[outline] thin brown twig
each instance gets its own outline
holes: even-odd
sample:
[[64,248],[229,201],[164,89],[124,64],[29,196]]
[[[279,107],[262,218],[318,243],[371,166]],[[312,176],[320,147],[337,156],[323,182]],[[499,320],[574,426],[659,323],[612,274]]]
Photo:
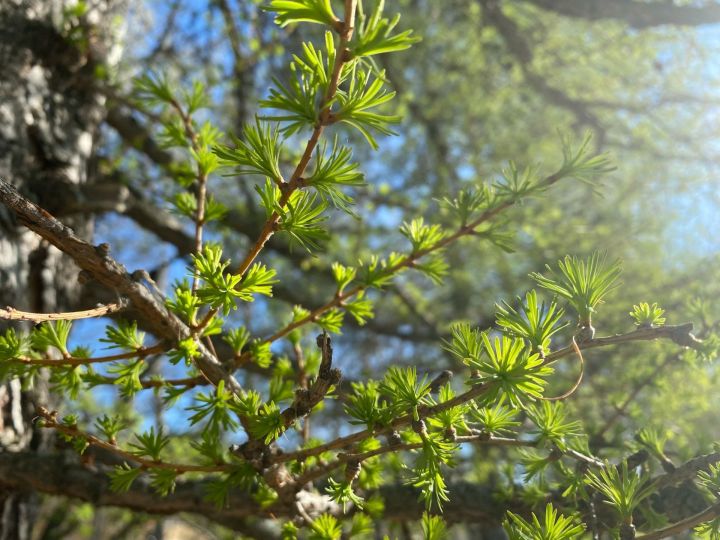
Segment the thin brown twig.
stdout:
[[[611,336],[596,338],[582,342],[581,344],[584,351],[593,348],[625,343],[631,341],[651,341],[660,338],[670,339],[679,345],[692,348],[697,348],[701,345],[702,341],[694,337],[691,332],[693,328],[693,323],[686,323],[684,324],[663,326],[659,327],[639,328],[632,332]],[[572,344],[549,354],[546,358],[546,363],[551,363],[561,358],[574,353],[574,349]]]
[[539,399],[547,401],[559,401],[568,398],[576,392],[582,382],[584,374],[584,367],[585,363],[584,358],[574,336],[573,335],[571,344],[580,361],[580,372],[573,386],[569,390],[558,396],[552,397],[545,397],[543,396]]
[[[203,227],[205,222],[205,211],[207,191],[207,173],[201,168],[200,163],[196,163],[197,167],[196,182],[197,182],[196,201],[196,208],[194,242],[194,254],[200,254],[202,250]],[[190,114],[186,111],[179,102],[174,99],[170,101],[170,103],[182,120],[186,138],[191,145],[192,150],[197,154],[200,150],[198,140],[198,136],[194,128]],[[194,272],[191,292],[195,293],[199,286],[199,276]]]
[[179,474],[190,472],[220,472],[228,470],[230,466],[226,464],[211,465],[207,466],[203,465],[178,464],[157,460],[148,459],[120,448],[115,444],[101,439],[93,435],[81,430],[75,425],[70,425],[62,423],[58,421],[58,415],[56,411],[50,411],[44,407],[38,407],[38,416],[42,418],[44,423],[43,427],[51,428],[61,432],[68,436],[73,437],[82,438],[90,445],[105,449],[122,458],[139,464],[141,467],[151,469],[166,469],[173,470]]
[[[415,450],[423,447],[423,443],[404,443],[400,444],[383,446],[375,449],[360,453],[339,453],[333,461],[307,471],[296,480],[296,486],[302,486],[316,479],[324,476],[345,463],[356,461],[361,462],[376,456],[394,452]],[[493,436],[484,432],[471,435],[457,437],[451,442],[493,446],[528,447],[536,447],[540,441],[536,440],[523,440]],[[563,453],[572,458],[594,466],[604,467],[604,463],[592,457],[573,450],[569,450]]]
[[127,304],[123,302],[105,304],[92,309],[71,312],[49,313],[34,313],[19,310],[10,306],[6,306],[6,308],[0,308],[0,319],[37,322],[61,320],[74,320],[100,317],[121,311],[127,307]]
[[649,533],[636,536],[636,540],[657,540],[675,535],[688,530],[696,526],[720,516],[720,502],[718,502],[703,511],[666,527]]
[[67,366],[76,366],[110,362],[124,359],[143,358],[154,354],[158,354],[167,351],[167,346],[161,343],[152,346],[140,348],[133,351],[98,357],[88,358],[68,356],[60,359],[18,357],[7,360],[9,362],[13,362],[28,365],[33,365],[50,367]]

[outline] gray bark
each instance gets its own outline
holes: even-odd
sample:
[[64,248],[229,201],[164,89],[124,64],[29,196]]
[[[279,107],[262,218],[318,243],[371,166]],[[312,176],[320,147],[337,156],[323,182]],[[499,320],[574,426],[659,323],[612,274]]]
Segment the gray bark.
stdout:
[[[0,7],[0,177],[8,179],[24,194],[51,212],[60,212],[68,199],[87,179],[98,126],[104,115],[104,98],[96,91],[95,70],[98,64],[106,62],[118,35],[102,24],[111,19],[108,5],[116,14],[124,2],[101,0],[87,2],[89,10],[82,19],[70,20],[62,10],[72,3],[65,0],[2,0]],[[67,257],[25,227],[18,226],[8,209],[0,208],[0,304],[36,312],[47,312],[74,309],[78,299],[77,268]],[[47,436],[34,429],[31,421],[38,403],[48,405],[49,397],[42,379],[30,390],[23,389],[20,381],[13,380],[0,385],[0,452],[38,451],[48,446]],[[37,509],[37,495],[20,492],[0,480],[0,539],[29,538]],[[91,237],[92,221],[88,216],[76,215],[67,222],[81,237]],[[85,44],[66,38],[68,24],[80,24],[88,37]]]

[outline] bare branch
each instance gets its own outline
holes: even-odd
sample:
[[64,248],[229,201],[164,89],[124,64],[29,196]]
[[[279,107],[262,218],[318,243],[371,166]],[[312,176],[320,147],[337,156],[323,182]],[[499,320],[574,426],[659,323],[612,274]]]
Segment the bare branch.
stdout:
[[22,311],[9,306],[4,309],[0,307],[0,319],[38,322],[60,320],[73,320],[100,317],[121,311],[127,306],[124,303],[120,302],[101,306],[91,309],[71,312],[55,313],[34,313]]
[[637,536],[635,540],[658,540],[662,538],[670,537],[688,530],[702,523],[712,520],[720,515],[720,501],[699,513],[689,517],[681,521],[659,530],[650,533]]

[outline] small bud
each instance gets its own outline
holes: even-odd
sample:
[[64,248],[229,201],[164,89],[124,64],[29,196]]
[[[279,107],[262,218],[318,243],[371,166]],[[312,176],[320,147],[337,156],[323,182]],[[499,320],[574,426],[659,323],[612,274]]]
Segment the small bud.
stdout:
[[387,434],[388,445],[392,447],[402,444],[402,440],[400,434],[395,430],[394,430]]
[[650,457],[649,453],[646,449],[642,449],[630,455],[627,459],[627,464],[629,469],[633,469],[638,466],[647,461]]
[[412,427],[414,431],[422,437],[425,438],[427,435],[427,431],[425,423],[423,419],[418,419],[420,420],[413,420],[412,423]]
[[451,380],[453,376],[453,372],[449,370],[443,370],[430,384],[430,392],[434,393],[439,391],[439,389]]
[[590,324],[586,325],[588,326],[583,326],[579,328],[579,330],[575,336],[577,343],[587,342],[593,339],[595,335],[595,328]]
[[620,540],[634,540],[636,535],[636,531],[635,527],[632,523],[628,524],[629,523],[623,523],[620,527],[619,534]]
[[350,484],[359,476],[361,469],[361,461],[352,460],[347,463],[345,471],[345,479],[348,484]]

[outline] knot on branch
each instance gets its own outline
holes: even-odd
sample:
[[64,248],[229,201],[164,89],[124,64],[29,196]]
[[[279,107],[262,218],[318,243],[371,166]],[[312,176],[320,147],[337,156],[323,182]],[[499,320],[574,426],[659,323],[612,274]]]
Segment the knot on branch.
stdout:
[[234,454],[244,459],[252,464],[257,469],[262,469],[263,460],[263,456],[267,448],[267,446],[260,440],[252,439],[240,445],[232,445],[229,450]]
[[351,460],[347,462],[345,472],[345,479],[348,484],[352,484],[353,481],[359,476],[361,469],[361,462],[358,460]]
[[427,436],[427,431],[425,422],[423,419],[415,420],[413,419],[411,426],[414,432],[421,436],[424,440]]
[[430,391],[433,393],[437,393],[441,387],[448,383],[453,377],[453,372],[450,370],[444,370],[430,382]]
[[634,525],[630,523],[624,523],[620,526],[619,535],[620,540],[633,540],[636,535],[636,530]]
[[672,328],[672,332],[669,336],[672,341],[681,346],[696,349],[702,344],[702,341],[698,339],[691,333],[693,329],[693,323],[687,323],[685,324],[679,325]]
[[295,420],[304,416],[311,412],[314,407],[323,400],[333,386],[337,386],[341,382],[342,375],[340,370],[332,367],[332,359],[333,351],[330,338],[325,331],[317,337],[316,342],[321,351],[322,360],[319,368],[318,377],[310,384],[309,388],[296,390],[293,403],[286,409],[282,412],[283,420],[285,427],[289,427]]
[[389,447],[394,447],[398,446],[402,444],[402,438],[397,430],[392,430],[386,436],[388,443]]

